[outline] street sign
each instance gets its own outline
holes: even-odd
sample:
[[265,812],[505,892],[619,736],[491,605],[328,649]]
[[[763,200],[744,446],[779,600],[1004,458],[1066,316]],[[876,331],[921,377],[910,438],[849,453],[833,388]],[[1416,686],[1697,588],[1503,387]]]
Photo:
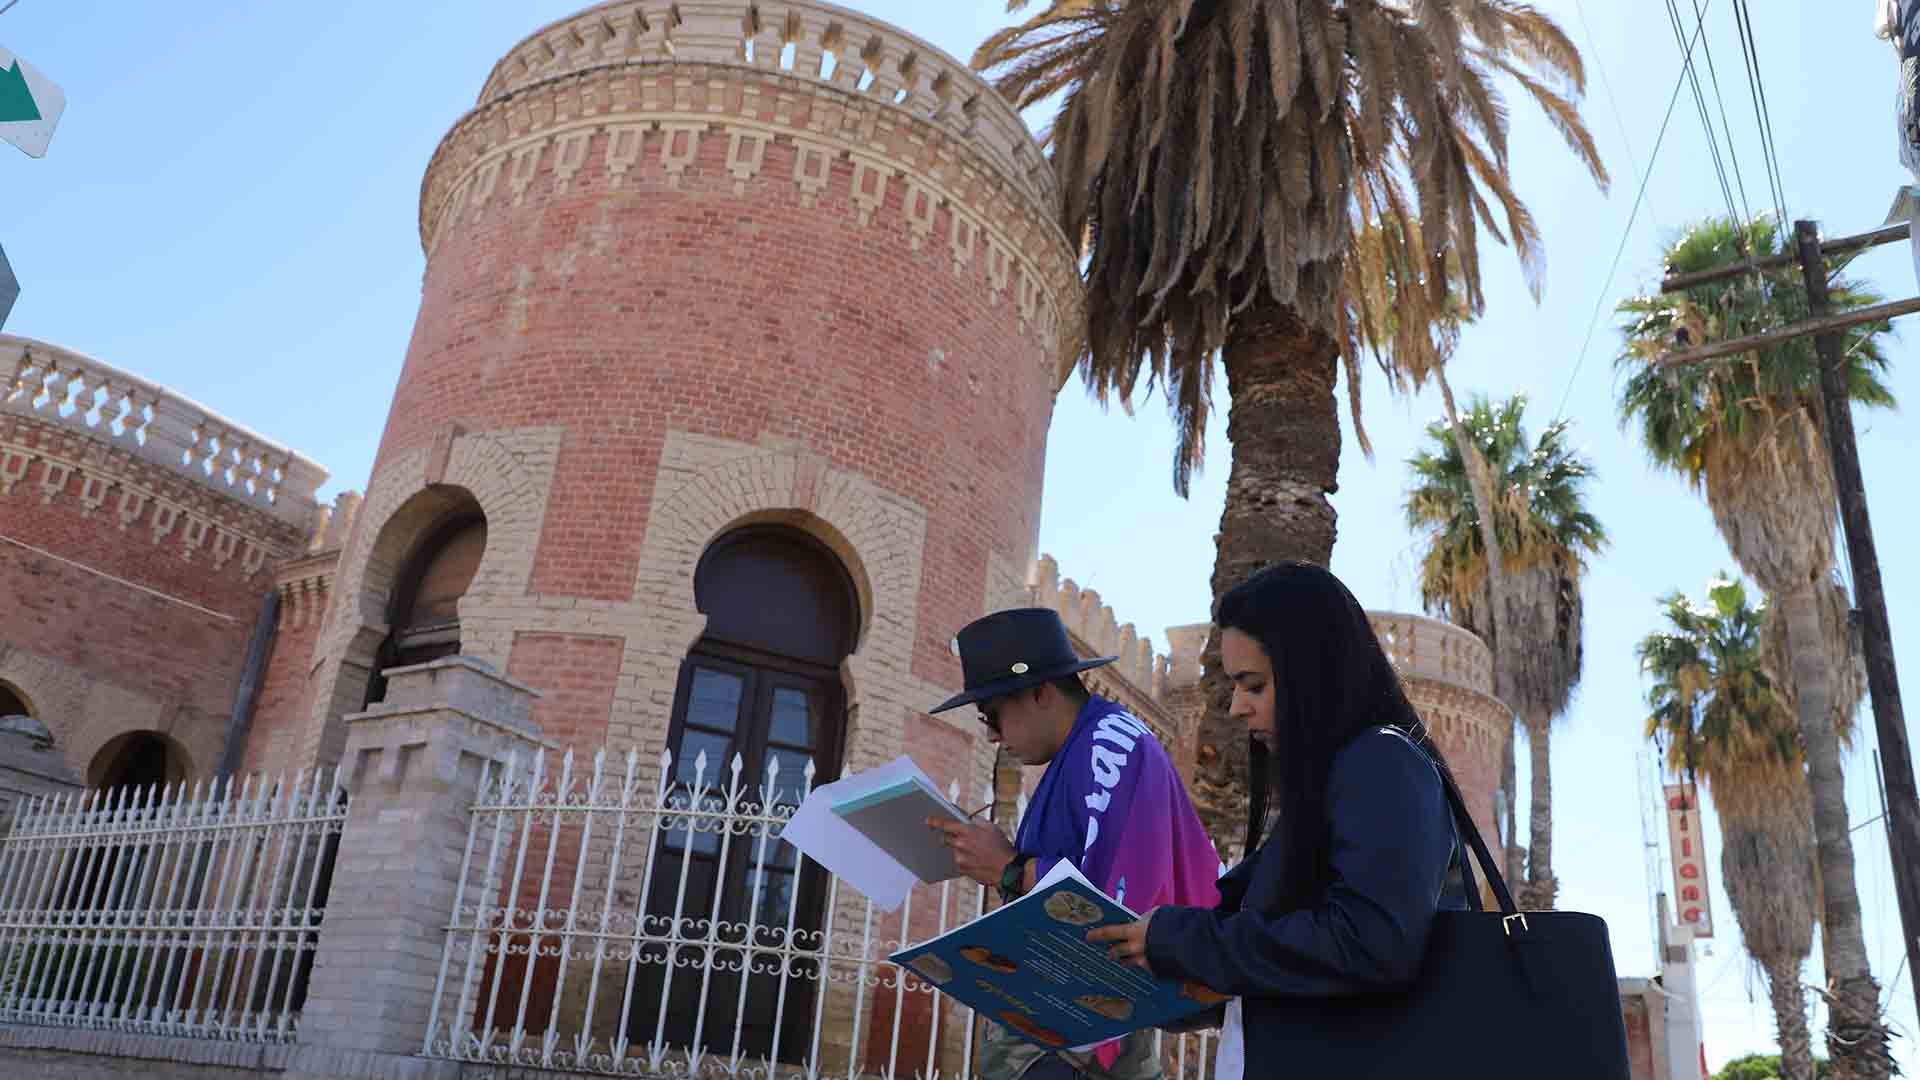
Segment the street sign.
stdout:
[[19,284],[5,256],[4,249],[0,249],[0,329],[4,328],[5,322],[20,291]]
[[44,155],[65,106],[64,93],[36,69],[22,62],[6,48],[0,48],[0,138],[12,143],[30,156],[38,158]]

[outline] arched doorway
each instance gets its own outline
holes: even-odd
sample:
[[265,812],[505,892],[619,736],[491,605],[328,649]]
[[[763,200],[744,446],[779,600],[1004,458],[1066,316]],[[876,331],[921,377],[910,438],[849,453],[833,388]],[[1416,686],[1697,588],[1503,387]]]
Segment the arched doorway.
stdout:
[[31,717],[35,715],[24,696],[9,684],[0,681],[0,717],[20,715]]
[[478,507],[469,501],[449,511],[428,528],[400,566],[388,604],[389,633],[379,648],[368,684],[366,705],[385,699],[385,670],[427,662],[461,652],[458,603],[470,587],[485,550],[488,524]]
[[132,731],[108,740],[93,756],[87,770],[87,784],[89,788],[104,789],[131,786],[143,789],[153,785],[173,785],[187,780],[191,769],[186,755],[180,745],[161,733],[152,731]]
[[[746,792],[759,792],[777,762],[771,801],[777,806],[796,806],[805,790],[804,768],[813,763],[816,785],[836,778],[844,750],[846,702],[839,667],[856,646],[860,623],[858,593],[844,565],[822,542],[796,529],[755,525],[727,534],[707,549],[696,571],[695,602],[708,619],[705,633],[682,664],[669,734],[675,783],[692,786],[705,753],[704,783],[726,790],[735,754],[744,760],[740,780]],[[656,854],[648,912],[662,928],[673,918],[684,871],[685,888],[680,917],[704,923],[714,911],[717,890],[723,943],[745,944],[750,924],[755,945],[777,947],[785,942],[789,924],[800,941],[820,928],[826,881],[816,866],[797,874],[791,846],[737,837],[725,850],[717,833],[665,832]],[[781,1060],[799,1061],[808,1048],[817,975],[799,962],[787,982],[778,1033],[774,1027],[782,995],[777,965],[747,963],[743,953],[722,948],[711,958],[712,976],[705,1003],[727,1019],[698,1026],[702,980],[679,968],[670,990],[665,986],[664,949],[651,952],[635,1001],[666,1002],[667,1041],[688,1047],[698,1027],[705,1050],[726,1053],[734,1050],[734,1015],[745,999],[739,1050],[762,1057],[777,1050]],[[636,1040],[653,1038],[659,1014],[635,1009],[631,1034]],[[772,974],[742,974],[772,966]]]

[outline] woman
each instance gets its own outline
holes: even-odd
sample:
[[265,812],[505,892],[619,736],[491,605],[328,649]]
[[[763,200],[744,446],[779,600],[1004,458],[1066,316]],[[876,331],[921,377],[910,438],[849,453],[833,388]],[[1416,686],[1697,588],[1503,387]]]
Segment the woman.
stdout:
[[1223,902],[1213,909],[1161,906],[1131,925],[1097,929],[1088,940],[1110,943],[1113,958],[1145,967],[1161,978],[1191,982],[1240,999],[1245,1021],[1229,1012],[1221,1050],[1223,1063],[1239,1056],[1257,1064],[1287,1061],[1285,1046],[1264,1044],[1262,1016],[1289,998],[1362,994],[1406,987],[1420,971],[1436,910],[1466,907],[1456,867],[1458,845],[1441,776],[1446,764],[1430,743],[1359,603],[1332,574],[1314,565],[1290,563],[1263,570],[1222,598],[1217,615],[1224,671],[1233,683],[1231,714],[1246,723],[1251,741],[1247,857],[1219,883]]

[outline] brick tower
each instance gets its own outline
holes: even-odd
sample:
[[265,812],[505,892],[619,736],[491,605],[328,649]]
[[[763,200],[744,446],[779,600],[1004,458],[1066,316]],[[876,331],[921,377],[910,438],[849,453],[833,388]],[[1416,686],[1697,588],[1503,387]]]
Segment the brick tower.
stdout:
[[[543,690],[536,717],[547,734],[568,743],[673,747],[688,652],[709,638],[839,672],[839,686],[813,705],[836,711],[820,737],[842,748],[848,769],[896,755],[916,722],[927,727],[916,748],[949,760],[951,775],[981,775],[975,735],[916,714],[960,682],[950,635],[989,606],[1019,600],[1037,536],[1045,438],[1078,303],[1073,251],[1054,224],[1055,184],[1042,152],[1016,114],[963,64],[901,30],[829,4],[665,1],[604,4],[540,30],[509,51],[429,162],[419,220],[427,260],[421,308],[362,509],[343,553],[315,658],[313,699],[283,753],[305,762],[338,757],[346,715],[378,693],[380,669],[458,650]],[[702,565],[735,582],[804,565],[826,584],[764,583],[769,598],[795,587],[832,612],[830,633],[730,611],[715,628],[713,607],[752,601],[703,596]]]

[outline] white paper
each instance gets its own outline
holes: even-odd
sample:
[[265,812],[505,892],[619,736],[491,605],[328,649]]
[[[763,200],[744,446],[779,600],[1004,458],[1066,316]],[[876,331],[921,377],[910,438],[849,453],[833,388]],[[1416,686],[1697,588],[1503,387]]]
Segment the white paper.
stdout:
[[779,836],[871,900],[884,911],[898,910],[918,881],[917,876],[833,812],[832,806],[904,781],[916,775],[931,784],[931,779],[908,757],[903,755],[884,765],[816,788],[802,803]]

